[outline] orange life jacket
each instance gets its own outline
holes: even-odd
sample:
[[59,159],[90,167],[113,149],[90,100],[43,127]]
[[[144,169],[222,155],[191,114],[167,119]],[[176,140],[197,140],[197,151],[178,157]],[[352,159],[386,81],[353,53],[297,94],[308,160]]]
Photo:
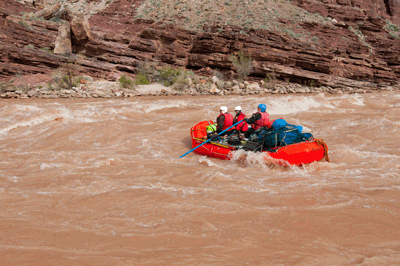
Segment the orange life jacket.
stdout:
[[[241,122],[240,124],[236,126],[236,129],[242,132],[246,132],[248,129],[248,125],[244,120],[242,124]],[[247,116],[244,113],[240,112],[237,118],[237,119],[236,123],[244,119]]]
[[222,115],[225,117],[224,123],[223,126],[222,131],[232,126],[233,124],[233,116],[229,113],[225,113],[221,114],[220,114],[217,119],[218,121],[218,118]]

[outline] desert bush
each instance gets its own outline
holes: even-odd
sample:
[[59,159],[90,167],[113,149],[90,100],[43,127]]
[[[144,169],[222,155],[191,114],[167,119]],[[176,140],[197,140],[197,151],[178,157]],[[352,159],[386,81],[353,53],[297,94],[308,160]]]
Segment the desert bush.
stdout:
[[229,55],[229,59],[232,63],[235,68],[237,73],[241,79],[245,80],[247,76],[251,73],[252,69],[252,60],[251,56],[246,57],[244,54],[244,53],[241,49],[238,53],[238,57],[233,54]]
[[130,89],[135,89],[135,85],[134,81],[124,74],[124,75],[121,76],[118,80],[119,84],[121,88]]
[[225,78],[223,74],[222,72],[221,74],[221,72],[217,70],[213,70],[213,75],[215,76],[220,80],[224,80]]
[[53,91],[58,90],[58,88],[56,88],[53,82],[49,81],[48,80],[47,85],[48,90]]
[[4,93],[7,88],[10,87],[10,82],[4,82],[0,81],[0,93]]
[[58,74],[53,78],[55,82],[54,87],[51,88],[54,90],[67,89],[69,90],[73,88],[78,86],[80,78],[77,74],[77,65],[74,64],[69,62],[62,65],[58,70]]
[[156,71],[157,63],[155,62],[149,62],[146,60],[143,62],[139,63],[137,70],[138,74],[143,76],[150,82],[154,81],[154,77],[153,77]]
[[315,86],[314,82],[316,81],[312,80],[307,80],[309,81],[305,80],[304,82],[305,86],[308,86],[312,88]]
[[134,80],[134,84],[137,85],[146,85],[150,84],[150,82],[148,78],[143,74],[142,73],[138,75],[137,75]]
[[39,49],[45,51],[47,52],[52,53],[53,53],[53,50],[48,47],[43,47]]
[[266,74],[266,76],[264,80],[265,84],[264,82],[266,88],[271,89],[275,87],[277,83],[277,79],[276,74],[275,72],[271,72],[271,73]]
[[[188,89],[198,80],[198,77],[191,71],[181,71],[179,75],[177,77],[172,87],[175,89],[180,91]],[[190,78],[191,82],[189,80]]]
[[159,75],[159,81],[165,86],[169,86],[173,85],[176,81],[178,77],[181,73],[181,70],[179,69],[174,69],[170,67],[172,66],[168,66],[158,69]]
[[388,29],[390,31],[394,31],[398,32],[399,30],[399,26],[398,26],[390,21],[388,20],[386,20],[385,23],[386,23],[385,25],[386,29]]
[[18,23],[23,26],[27,28],[31,29],[31,26],[29,25],[24,21],[19,21]]

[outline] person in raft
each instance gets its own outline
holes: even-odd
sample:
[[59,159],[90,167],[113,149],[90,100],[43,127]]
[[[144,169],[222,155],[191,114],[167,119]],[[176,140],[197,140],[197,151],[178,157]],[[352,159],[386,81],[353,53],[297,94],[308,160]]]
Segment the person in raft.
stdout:
[[[226,112],[228,111],[228,108],[225,106],[221,106],[220,111],[220,115],[218,116],[216,121],[217,125],[217,131],[215,134],[219,133],[233,125],[233,117],[230,113]],[[221,136],[227,135],[231,133],[231,130],[223,133]]]
[[[246,116],[242,111],[242,110],[241,106],[236,106],[234,110],[236,114],[233,120],[233,124],[235,124],[240,121],[244,120],[246,118]],[[244,121],[236,126],[236,130],[240,135],[245,133],[249,128],[247,123]]]
[[259,104],[257,110],[256,114],[255,112],[251,118],[247,118],[243,119],[251,126],[245,133],[245,137],[248,138],[252,133],[260,128],[268,125],[269,121],[269,115],[266,111],[266,105],[264,104]]

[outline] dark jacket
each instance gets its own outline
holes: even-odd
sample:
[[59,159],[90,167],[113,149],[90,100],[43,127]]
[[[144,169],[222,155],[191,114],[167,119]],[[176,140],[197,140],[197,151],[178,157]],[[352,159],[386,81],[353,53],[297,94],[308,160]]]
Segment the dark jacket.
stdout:
[[261,119],[261,114],[259,113],[254,113],[252,117],[248,119],[247,123],[250,124],[252,124],[256,121],[260,119]]
[[217,131],[218,133],[221,132],[224,124],[225,119],[226,118],[222,115],[218,117],[217,120]]

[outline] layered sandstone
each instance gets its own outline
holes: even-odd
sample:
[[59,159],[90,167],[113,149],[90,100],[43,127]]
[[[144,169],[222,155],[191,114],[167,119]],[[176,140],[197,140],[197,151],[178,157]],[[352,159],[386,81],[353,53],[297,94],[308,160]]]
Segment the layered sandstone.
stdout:
[[[312,82],[318,86],[368,88],[397,84],[400,76],[400,44],[396,27],[389,29],[388,20],[392,23],[399,21],[399,4],[394,1],[361,1],[351,0],[291,1],[311,13],[317,13],[332,22],[328,25],[304,21],[295,25],[309,33],[306,40],[282,32],[259,29],[245,29],[233,26],[217,24],[213,25],[205,25],[201,32],[184,29],[179,25],[156,23],[150,20],[134,19],[135,11],[128,6],[140,5],[142,1],[131,1],[125,0],[115,1],[105,9],[88,20],[84,16],[70,13],[58,22],[21,16],[21,12],[33,13],[41,11],[33,8],[29,8],[11,0],[7,0],[0,2],[0,69],[0,78],[6,81],[17,74],[50,73],[67,62],[73,62],[78,66],[81,73],[93,76],[112,79],[123,73],[134,75],[140,62],[153,61],[191,69],[202,74],[212,74],[203,70],[212,69],[222,72],[229,78],[235,78],[234,68],[228,56],[242,50],[253,58],[254,66],[250,79],[263,79],[270,74],[283,81],[303,84]],[[48,52],[55,49],[60,26],[71,29],[71,53],[65,52],[59,54]],[[78,19],[83,27],[77,29],[67,25]],[[291,25],[292,21],[281,20],[280,23]],[[52,16],[47,12],[47,18]]]

